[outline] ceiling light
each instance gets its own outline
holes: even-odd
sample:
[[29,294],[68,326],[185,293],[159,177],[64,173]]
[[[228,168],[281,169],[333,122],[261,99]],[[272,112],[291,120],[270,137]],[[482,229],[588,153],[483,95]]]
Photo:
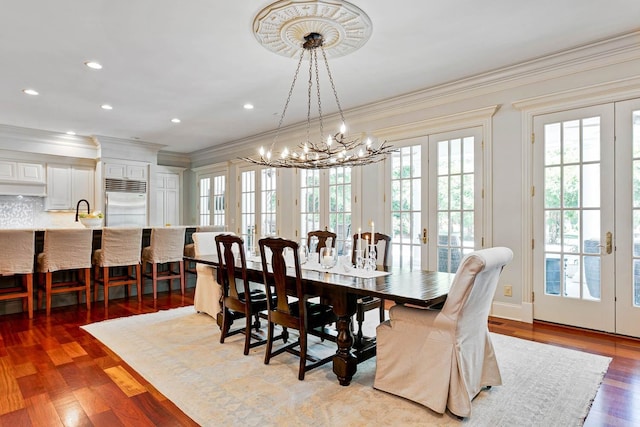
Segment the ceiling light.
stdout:
[[23,93],[34,96],[39,95],[39,94],[40,93],[33,89],[23,89]]
[[[293,41],[300,53],[298,63],[278,125],[275,137],[270,150],[260,149],[258,158],[246,157],[242,159],[255,164],[270,167],[313,169],[321,169],[339,166],[361,166],[384,160],[388,154],[394,151],[385,141],[375,145],[347,135],[344,116],[329,67],[325,43],[334,54],[343,55],[361,46],[370,34],[371,23],[364,12],[350,3],[343,1],[338,5],[324,1],[299,1],[281,0],[261,10],[254,21],[254,32],[259,41],[267,48],[281,54],[288,49],[282,47]],[[309,57],[307,95],[306,139],[298,143],[294,149],[285,147],[278,153],[273,152],[285,117],[304,57],[307,53]],[[334,134],[325,135],[321,100],[318,55],[321,55],[336,103],[341,121],[340,130]],[[311,135],[311,105],[318,105],[319,138]],[[336,7],[342,10],[336,11]]]
[[76,132],[72,131],[67,131],[66,134],[69,135],[76,135]]
[[84,63],[87,67],[98,70],[103,68],[101,64],[97,62],[93,61],[87,61]]
[[243,108],[247,110],[251,110],[254,109],[254,105],[250,103],[245,103],[247,104],[244,104]]
[[181,122],[182,121],[178,118],[172,118],[171,121],[172,123],[176,123],[176,124]]
[[114,108],[110,105],[108,104],[104,104],[100,107],[103,109],[107,110],[111,110]]

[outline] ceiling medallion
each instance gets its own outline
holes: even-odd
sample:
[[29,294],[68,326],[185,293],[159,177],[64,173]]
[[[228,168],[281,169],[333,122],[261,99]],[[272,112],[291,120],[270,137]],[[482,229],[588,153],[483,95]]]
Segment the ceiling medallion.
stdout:
[[278,54],[288,57],[294,57],[299,53],[301,45],[305,36],[312,33],[323,34],[323,47],[328,57],[340,57],[355,51],[365,44],[372,32],[372,26],[370,18],[358,7],[346,1],[308,1],[282,0],[274,3],[261,10],[256,16],[253,22],[253,31],[256,38],[264,47]]
[[[370,36],[371,22],[364,12],[347,2],[305,1],[279,1],[262,10],[254,20],[254,33],[259,41],[267,48],[279,54],[290,56],[299,52],[299,60],[270,151],[260,147],[259,158],[244,157],[245,161],[268,167],[312,169],[321,169],[339,166],[361,166],[385,160],[387,154],[396,151],[384,142],[375,144],[369,139],[365,142],[347,136],[344,117],[327,59],[330,48],[336,57],[358,49]],[[298,143],[291,151],[287,146],[276,155],[273,151],[285,117],[303,60],[307,53],[309,59],[307,87],[307,117],[306,140]],[[325,137],[323,125],[318,59],[319,55],[323,62],[342,122],[340,130],[336,133]],[[311,136],[312,95],[316,95],[320,141],[312,141]]]

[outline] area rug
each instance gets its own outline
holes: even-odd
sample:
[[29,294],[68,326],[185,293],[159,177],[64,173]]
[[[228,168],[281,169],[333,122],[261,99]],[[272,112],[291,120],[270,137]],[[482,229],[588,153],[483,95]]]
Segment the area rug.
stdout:
[[[105,321],[82,327],[111,349],[191,418],[203,426],[237,425],[250,426],[278,425],[283,426],[452,425],[495,426],[567,426],[582,425],[610,362],[610,358],[496,334],[492,336],[504,384],[482,392],[474,399],[471,417],[461,421],[448,413],[441,415],[413,402],[373,389],[376,358],[371,359],[358,365],[358,371],[349,387],[338,385],[330,363],[307,373],[304,382],[297,379],[298,358],[286,353],[273,358],[268,366],[263,363],[264,347],[253,348],[248,356],[243,356],[243,336],[234,336],[219,344],[219,331],[214,319],[205,314],[198,314],[191,306],[159,312]],[[314,352],[336,344],[314,341]],[[375,328],[369,324],[369,333]]]

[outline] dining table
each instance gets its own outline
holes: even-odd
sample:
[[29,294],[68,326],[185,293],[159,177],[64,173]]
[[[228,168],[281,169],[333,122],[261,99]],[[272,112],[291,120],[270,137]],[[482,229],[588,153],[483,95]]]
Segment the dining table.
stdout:
[[[331,305],[337,318],[336,327],[336,339],[337,349],[333,359],[333,371],[341,385],[348,386],[357,370],[358,363],[375,356],[375,338],[368,339],[367,344],[361,348],[353,348],[354,340],[351,323],[357,307],[357,300],[365,296],[376,297],[399,304],[407,304],[423,307],[428,307],[443,303],[447,296],[455,274],[424,270],[417,268],[385,268],[378,266],[376,270],[357,269],[345,264],[340,264],[327,269],[316,263],[309,262],[301,265],[302,282],[306,295],[320,297]],[[259,256],[248,256],[246,264],[248,281],[263,283],[263,271]],[[186,256],[184,260],[218,267],[218,255],[200,255],[198,256]],[[294,268],[289,268],[292,279],[292,289],[295,289],[294,276]]]

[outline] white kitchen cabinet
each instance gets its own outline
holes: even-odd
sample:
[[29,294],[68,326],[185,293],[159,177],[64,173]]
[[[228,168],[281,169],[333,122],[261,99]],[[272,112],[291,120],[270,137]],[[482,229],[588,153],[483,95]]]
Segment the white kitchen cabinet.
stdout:
[[134,180],[147,181],[147,172],[148,166],[146,165],[118,164],[120,163],[106,163],[104,167],[104,173],[106,178],[123,179],[130,179]]
[[[75,209],[78,201],[84,199],[88,201],[93,210],[95,207],[95,186],[94,182],[95,178],[95,172],[93,168],[86,166],[47,164],[47,196],[45,200],[45,208],[48,210],[71,210]],[[86,205],[82,204],[82,210],[86,209]]]
[[175,225],[180,224],[180,191],[180,175],[176,173],[156,173],[156,208],[157,220],[159,224],[164,225],[168,224]]
[[21,182],[22,183],[44,183],[44,168],[42,164],[36,163],[29,163],[6,160],[0,160],[0,180]]

